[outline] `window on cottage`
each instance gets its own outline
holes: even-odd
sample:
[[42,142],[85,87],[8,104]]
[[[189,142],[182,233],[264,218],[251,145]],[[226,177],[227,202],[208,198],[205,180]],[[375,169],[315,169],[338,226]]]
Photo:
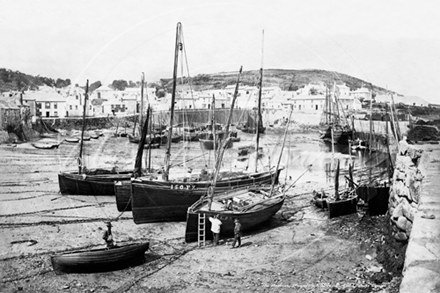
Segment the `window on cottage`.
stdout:
[[54,109],[57,109],[57,103],[54,103]]
[[50,102],[46,102],[45,104],[45,108],[48,109],[50,109]]
[[73,107],[72,106],[71,104],[69,107],[71,111]]
[[75,105],[75,110],[78,110],[78,105]]
[[92,109],[92,105],[90,105],[90,111]]
[[78,100],[78,95],[76,95],[76,100]]
[[56,116],[57,118],[58,114],[57,111],[54,111],[54,116]]

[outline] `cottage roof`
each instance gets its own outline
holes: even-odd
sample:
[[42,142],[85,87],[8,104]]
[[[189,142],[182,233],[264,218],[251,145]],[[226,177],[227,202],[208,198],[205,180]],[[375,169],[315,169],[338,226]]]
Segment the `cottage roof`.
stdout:
[[54,91],[26,91],[24,97],[26,99],[35,99],[36,102],[66,102],[66,98],[64,97],[60,94]]
[[114,90],[110,88],[111,87],[105,85],[101,85],[99,88],[95,89],[95,91],[100,92],[104,92],[104,91],[108,92],[110,91],[114,91]]

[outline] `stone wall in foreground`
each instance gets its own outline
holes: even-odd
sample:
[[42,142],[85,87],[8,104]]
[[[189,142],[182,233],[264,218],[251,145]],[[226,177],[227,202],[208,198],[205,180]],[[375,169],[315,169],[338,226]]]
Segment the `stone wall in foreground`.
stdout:
[[421,149],[417,149],[414,145],[409,145],[405,140],[399,141],[399,148],[395,164],[392,186],[390,189],[389,206],[389,211],[393,235],[396,240],[406,242],[410,235],[413,225],[414,217],[418,209],[419,202],[423,179],[425,175],[425,167],[428,156]]

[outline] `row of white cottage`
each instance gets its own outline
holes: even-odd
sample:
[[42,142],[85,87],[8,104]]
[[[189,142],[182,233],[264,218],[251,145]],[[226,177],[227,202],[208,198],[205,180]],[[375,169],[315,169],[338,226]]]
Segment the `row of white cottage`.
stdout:
[[[36,117],[58,118],[82,116],[84,104],[84,90],[78,87],[71,87],[64,89],[55,89],[48,87],[40,87],[39,91],[26,91],[21,96],[24,103],[30,106],[31,110]],[[263,87],[262,92],[262,110],[289,110],[309,112],[321,112],[325,106],[325,86],[309,84],[295,92],[289,91],[283,91],[278,87]],[[102,86],[93,91],[86,106],[86,116],[132,115],[139,112],[140,108],[141,93],[139,88],[128,88],[123,91],[114,90],[106,86]],[[180,87],[176,96],[175,109],[210,109],[214,96],[215,108],[230,108],[235,86],[229,86],[224,89],[192,92],[185,87]],[[352,91],[345,85],[338,85],[339,99],[343,108],[349,110],[361,109],[361,101],[371,99],[371,94],[368,89],[362,88]],[[240,86],[235,108],[251,109],[256,107],[259,93],[258,88],[253,86]],[[169,110],[170,106],[171,95],[169,94],[162,98],[156,97],[156,88],[148,88],[144,91],[145,107],[148,102],[155,111],[164,111]]]

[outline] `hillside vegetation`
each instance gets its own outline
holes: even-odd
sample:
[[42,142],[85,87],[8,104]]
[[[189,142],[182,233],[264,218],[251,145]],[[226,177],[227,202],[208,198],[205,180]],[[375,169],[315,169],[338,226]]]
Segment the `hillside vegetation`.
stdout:
[[39,76],[34,76],[19,72],[20,71],[14,71],[4,68],[0,68],[0,92],[11,91],[19,91],[31,89],[38,89],[39,86],[47,86],[59,88],[65,87],[71,84],[70,79],[63,79],[59,78],[55,79]]
[[[310,83],[316,83],[323,82],[328,85],[332,85],[334,81],[338,84],[344,83],[352,90],[363,87],[361,86],[372,88],[375,93],[382,94],[393,92],[371,84],[361,79],[344,74],[330,71],[314,69],[295,70],[281,69],[264,69],[263,87],[278,86],[285,91],[295,91]],[[218,89],[223,88],[228,85],[232,85],[236,83],[237,77],[237,72],[223,72],[212,74],[201,74],[194,77],[191,80],[192,85],[198,89]],[[240,81],[243,85],[258,86],[260,81],[260,74],[259,70],[243,71]],[[164,86],[168,89],[171,85],[171,79],[161,79],[162,86]],[[188,78],[185,78],[185,83],[188,83]]]
[[[266,69],[264,72],[263,87],[278,86],[283,90],[288,91],[294,91],[310,83],[324,82],[330,86],[334,81],[339,84],[345,83],[352,91],[363,86],[370,87],[369,83],[363,80],[345,74],[323,70],[314,69],[296,70],[274,69]],[[67,86],[71,84],[70,79],[63,79],[59,78],[55,79],[39,76],[34,76],[8,69],[0,68],[0,92],[13,90],[36,89],[40,86],[45,85],[59,88]],[[190,79],[187,77],[180,79],[187,85],[191,84],[194,90],[213,89],[220,89],[236,83],[237,77],[237,72],[222,72],[213,74],[200,74]],[[258,86],[260,81],[260,74],[259,70],[252,70],[250,71],[244,71],[241,77],[241,82],[243,85]],[[160,90],[164,90],[171,93],[172,85],[172,78],[163,78],[156,82],[148,85]],[[140,82],[125,81],[121,79],[113,82],[109,86],[123,91],[126,87],[135,87],[140,85]],[[374,92],[378,94],[389,93],[390,91],[374,85],[370,85]],[[100,81],[92,82],[89,90],[93,90],[101,85]]]

